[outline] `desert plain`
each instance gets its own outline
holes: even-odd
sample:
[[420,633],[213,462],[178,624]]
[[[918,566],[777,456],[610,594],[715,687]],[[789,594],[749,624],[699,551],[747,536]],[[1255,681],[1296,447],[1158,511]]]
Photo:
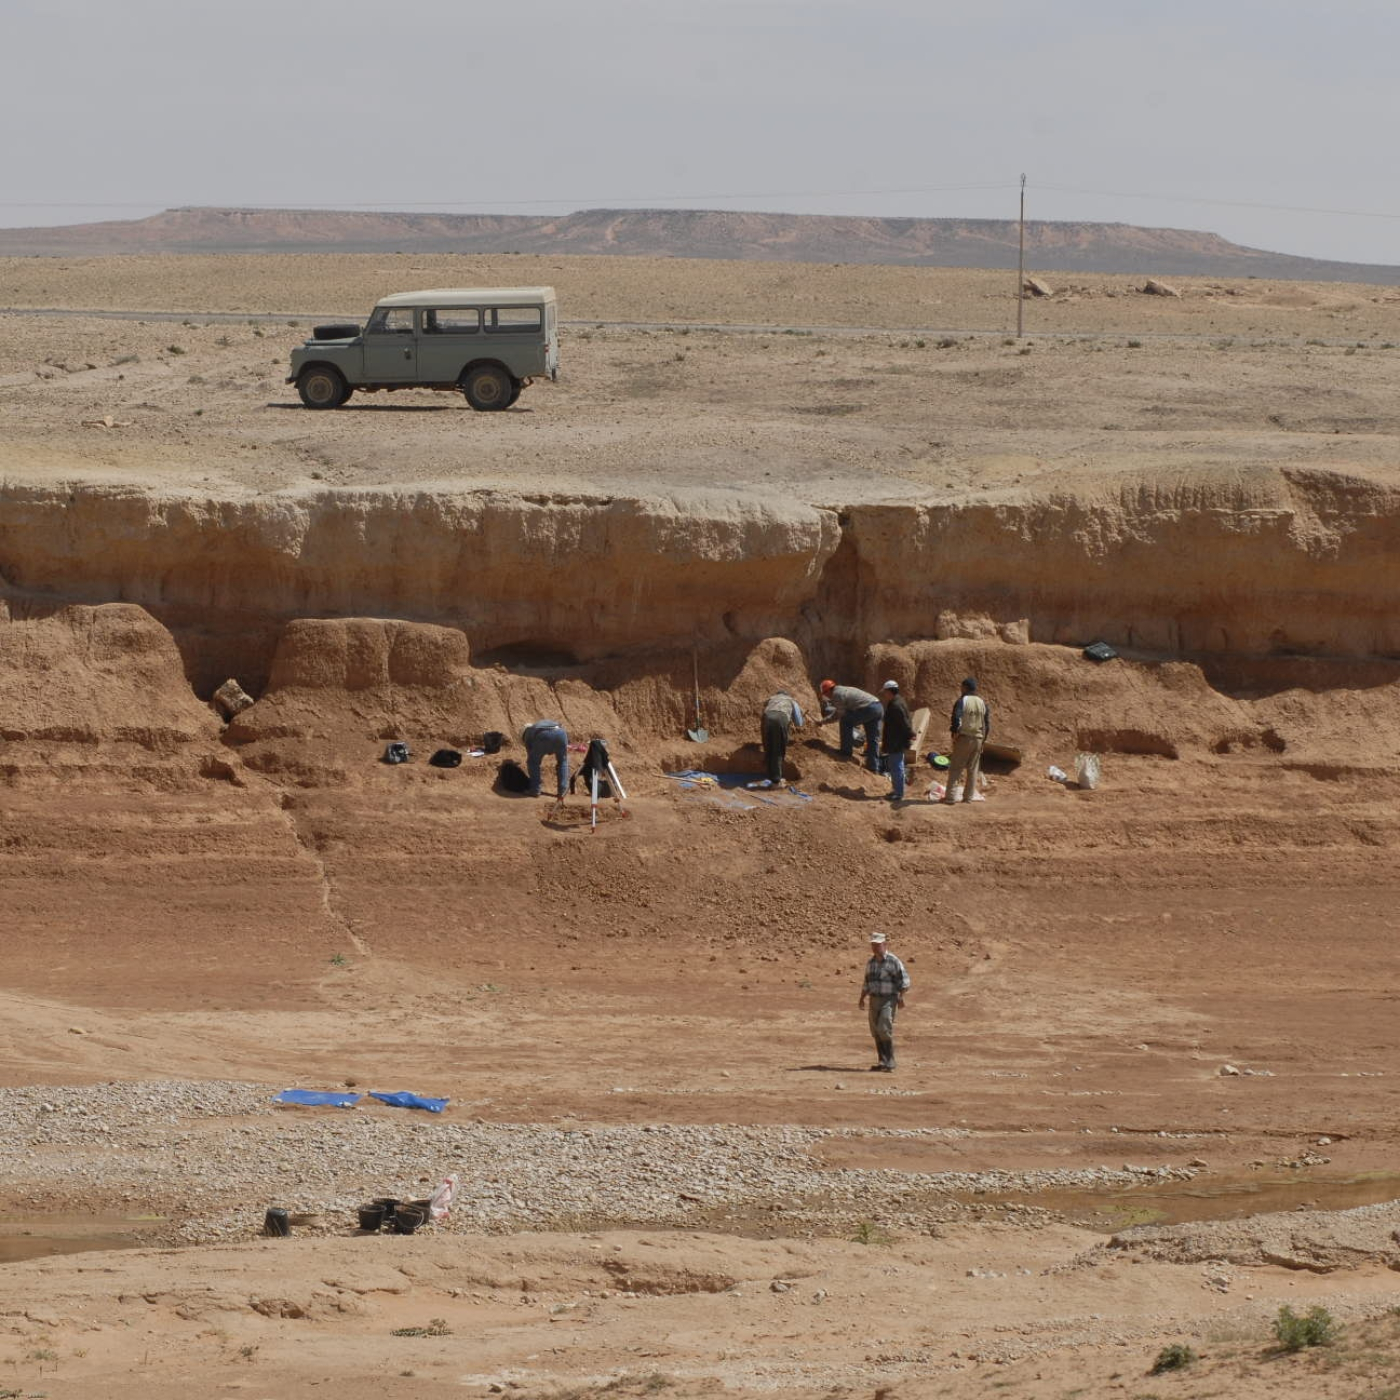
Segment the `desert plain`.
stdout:
[[[1139,278],[1066,275],[1017,316],[1004,273],[644,259],[308,255],[0,260],[0,1204],[0,1394],[60,1397],[602,1395],[1376,1397],[1400,1383],[1394,954],[1400,783],[1400,295],[1388,287],[1182,278],[1154,297]],[[284,365],[309,328],[416,286],[552,283],[565,321],[561,375],[495,415],[429,391],[357,396],[332,414],[302,409]],[[933,806],[922,766],[903,805],[810,722],[789,756],[797,797],[683,788],[668,772],[757,772],[761,703],[783,685],[814,715],[822,675],[873,689],[888,677],[933,714],[933,749],[964,674],[980,677],[999,737],[1023,759],[990,767],[984,803]],[[434,747],[467,747],[546,715],[609,740],[629,797],[591,828],[581,792],[563,807],[500,793],[492,758],[429,768]],[[885,930],[913,976],[895,1076],[872,1075],[858,985],[871,929]],[[354,1207],[375,1196],[419,1197],[451,1171],[462,1183],[449,1220],[408,1237],[357,1233]],[[446,1096],[447,1110],[289,1108],[270,1101],[285,1086]],[[1334,1346],[1282,1353],[1272,1327],[1281,1306],[1326,1308],[1342,1330]],[[1093,792],[1049,779],[1083,751],[1103,761]],[[256,702],[226,722],[210,696],[232,676]],[[270,1205],[306,1218],[286,1240],[258,1235]],[[1198,1354],[1183,1370],[1148,1374],[1170,1345]],[[391,739],[414,750],[402,768],[378,762]],[[1101,666],[1081,655],[1097,639],[1121,652]]]

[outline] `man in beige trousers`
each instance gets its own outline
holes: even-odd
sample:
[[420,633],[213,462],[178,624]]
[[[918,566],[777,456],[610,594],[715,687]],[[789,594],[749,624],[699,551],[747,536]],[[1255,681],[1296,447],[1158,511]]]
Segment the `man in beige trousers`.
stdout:
[[950,731],[953,742],[942,804],[954,805],[953,789],[960,778],[962,782],[962,802],[972,802],[976,789],[983,747],[990,730],[990,712],[988,706],[978,693],[978,682],[970,676],[961,683],[961,694],[952,711]]

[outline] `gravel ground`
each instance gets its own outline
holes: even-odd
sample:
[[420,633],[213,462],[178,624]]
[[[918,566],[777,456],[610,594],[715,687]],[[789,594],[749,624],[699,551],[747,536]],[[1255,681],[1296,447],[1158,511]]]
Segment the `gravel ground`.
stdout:
[[[72,1209],[76,1201],[129,1216],[160,1214],[166,1221],[152,1237],[197,1243],[244,1238],[259,1227],[267,1205],[327,1215],[319,1233],[345,1233],[357,1205],[379,1194],[421,1198],[449,1171],[460,1174],[461,1187],[448,1229],[475,1232],[661,1224],[694,1227],[745,1220],[756,1233],[812,1234],[872,1219],[885,1226],[922,1229],[960,1214],[969,1196],[1057,1188],[1123,1187],[1151,1179],[1191,1179],[1190,1168],[1144,1166],[1020,1172],[931,1173],[821,1168],[810,1153],[815,1145],[846,1131],[790,1127],[465,1123],[385,1106],[326,1111],[273,1105],[274,1087],[226,1082],[170,1082],[0,1089],[0,1185],[21,1210]],[[966,1138],[964,1129],[859,1130],[864,1138]],[[1028,1223],[1045,1213],[1012,1208],[1008,1218]]]

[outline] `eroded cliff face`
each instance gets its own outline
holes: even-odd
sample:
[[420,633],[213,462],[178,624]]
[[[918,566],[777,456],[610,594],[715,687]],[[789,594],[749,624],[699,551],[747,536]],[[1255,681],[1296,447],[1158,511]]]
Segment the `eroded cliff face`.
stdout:
[[769,636],[790,636],[820,667],[852,666],[875,643],[959,638],[1080,644],[1096,637],[1158,655],[1400,657],[1400,491],[1361,475],[1260,467],[1142,475],[1036,495],[1023,490],[945,502],[820,507],[754,493],[693,492],[631,498],[585,495],[533,496],[425,487],[220,499],[93,483],[57,489],[11,483],[0,489],[0,582],[34,601],[139,604],[173,633],[195,688],[205,693],[230,673],[265,687],[285,626],[296,619],[378,617],[453,627],[467,639],[471,655],[512,669],[699,650],[719,658]]

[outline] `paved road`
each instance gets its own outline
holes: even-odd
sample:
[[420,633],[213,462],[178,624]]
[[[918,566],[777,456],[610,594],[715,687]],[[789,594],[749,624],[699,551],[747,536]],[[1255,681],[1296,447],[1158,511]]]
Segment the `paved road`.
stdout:
[[[719,323],[614,321],[589,319],[560,322],[563,328],[662,331],[695,331],[752,335],[871,336],[1004,338],[1014,333],[1008,329],[937,327],[807,326]],[[185,311],[140,311],[58,308],[0,307],[0,316],[91,318],[123,321],[222,324],[279,323],[292,328],[315,324],[360,321],[359,313],[319,312],[230,313]],[[1039,340],[1145,340],[1164,342],[1213,342],[1225,340],[1272,345],[1299,345],[1301,336],[1251,336],[1134,330],[1130,332],[1028,331],[1023,338]],[[1324,340],[1325,345],[1355,345],[1355,336]]]

